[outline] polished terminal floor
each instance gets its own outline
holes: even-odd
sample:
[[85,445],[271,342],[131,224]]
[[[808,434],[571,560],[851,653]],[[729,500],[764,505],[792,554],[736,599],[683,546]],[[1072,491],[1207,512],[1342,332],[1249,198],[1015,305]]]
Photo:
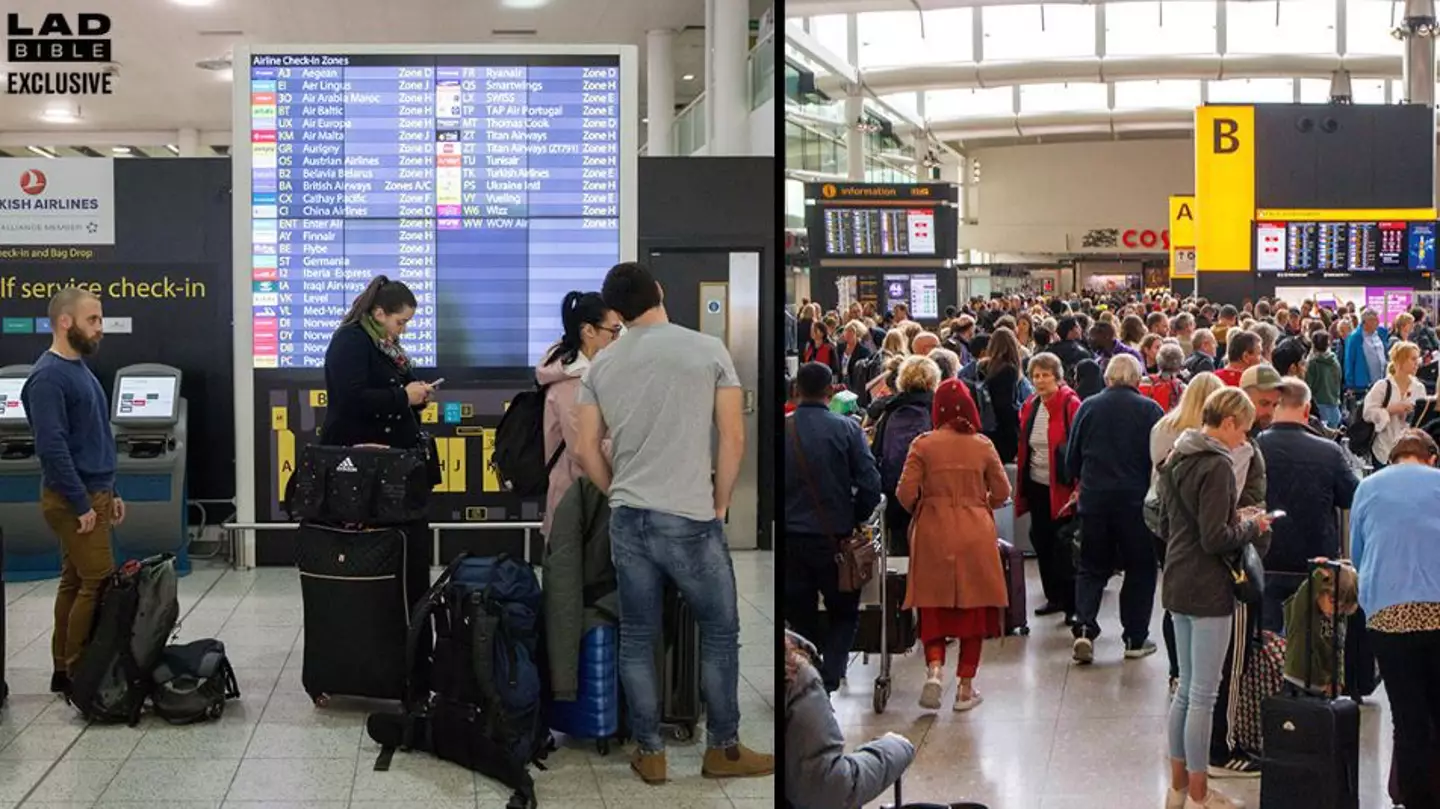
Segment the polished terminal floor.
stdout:
[[[85,725],[67,704],[46,692],[50,670],[49,634],[55,581],[4,585],[8,610],[7,677],[13,693],[0,719],[0,809],[78,809],[82,807],[128,807],[132,809],[387,809],[391,807],[502,809],[509,793],[489,780],[426,755],[397,753],[390,772],[372,771],[378,748],[363,731],[364,716],[377,705],[336,700],[324,711],[314,707],[301,687],[302,615],[299,582],[294,569],[233,570],[200,565],[181,581],[182,641],[216,636],[225,642],[242,691],[218,723],[176,728],[148,715],[137,728]],[[670,784],[647,788],[629,772],[627,750],[600,757],[591,743],[564,744],[535,775],[540,805],[549,809],[756,809],[773,806],[773,778],[725,781],[703,779],[699,774],[703,743],[670,746]],[[742,739],[759,750],[772,751],[774,735],[774,668],[773,555],[765,552],[735,552],[742,630]]]
[[[905,801],[980,801],[992,809],[1161,809],[1168,780],[1164,727],[1167,708],[1167,671],[1158,601],[1151,632],[1160,649],[1147,659],[1125,661],[1122,655],[1117,609],[1120,580],[1117,576],[1105,594],[1095,663],[1082,669],[1071,662],[1071,634],[1058,617],[1030,618],[1031,635],[987,641],[975,685],[985,701],[970,713],[953,713],[955,647],[947,652],[947,690],[940,710],[929,714],[916,705],[925,670],[921,651],[893,659],[893,694],[885,713],[877,716],[872,707],[873,682],[879,667],[874,656],[867,667],[856,658],[833,705],[851,748],[889,730],[906,736],[918,746],[917,759],[903,780]],[[1391,727],[1383,687],[1362,708],[1360,807],[1389,807],[1385,789],[1391,750]],[[1259,779],[1217,779],[1211,783],[1254,809],[1259,808]],[[1043,601],[1035,561],[1028,561],[1027,592],[1032,610]],[[888,793],[871,806],[893,803]]]

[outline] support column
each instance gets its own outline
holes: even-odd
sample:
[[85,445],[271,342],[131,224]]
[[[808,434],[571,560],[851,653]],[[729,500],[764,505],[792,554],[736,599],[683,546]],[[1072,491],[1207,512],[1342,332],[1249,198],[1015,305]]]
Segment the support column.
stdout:
[[856,126],[862,120],[864,111],[863,100],[859,87],[854,87],[845,102],[845,139],[847,163],[847,177],[852,182],[865,182],[865,135]]
[[177,147],[179,151],[179,157],[188,158],[200,156],[199,135],[198,129],[186,128],[178,131],[177,136]]
[[1404,46],[1402,66],[1405,89],[1405,103],[1434,107],[1436,74],[1435,31],[1436,20],[1434,0],[1405,0],[1405,17],[1400,25]]
[[714,156],[749,155],[749,102],[747,61],[749,29],[749,8],[746,0],[707,0],[709,24],[706,41],[711,45],[710,70],[706,75],[707,119],[711,126],[707,154]]
[[663,157],[672,156],[672,132],[675,115],[675,85],[673,48],[675,37],[674,30],[648,30],[646,39],[647,125],[647,152],[648,156]]

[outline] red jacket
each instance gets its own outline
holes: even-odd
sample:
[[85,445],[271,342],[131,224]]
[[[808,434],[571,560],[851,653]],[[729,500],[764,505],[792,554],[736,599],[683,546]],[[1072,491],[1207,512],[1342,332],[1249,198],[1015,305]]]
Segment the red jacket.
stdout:
[[[1075,487],[1061,485],[1057,479],[1057,471],[1065,464],[1065,459],[1059,456],[1057,451],[1066,440],[1066,431],[1074,423],[1075,415],[1081,404],[1080,396],[1067,385],[1062,383],[1057,392],[1046,404],[1049,416],[1047,443],[1050,456],[1049,475],[1050,513],[1054,515],[1059,513],[1071,496]],[[1017,461],[1017,483],[1013,494],[1016,517],[1021,516],[1029,512],[1029,505],[1026,501],[1024,481],[1028,478],[1028,470],[1030,450],[1030,436],[1033,429],[1036,405],[1041,401],[1038,394],[1034,394],[1023,404],[1020,415],[1020,437]]]

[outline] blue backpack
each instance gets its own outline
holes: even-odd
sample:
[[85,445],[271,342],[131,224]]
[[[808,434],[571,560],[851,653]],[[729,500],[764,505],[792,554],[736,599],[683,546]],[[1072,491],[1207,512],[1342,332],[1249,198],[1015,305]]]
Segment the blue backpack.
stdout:
[[403,715],[372,714],[367,721],[368,734],[383,747],[375,769],[387,769],[395,748],[426,751],[490,777],[515,790],[511,806],[535,807],[535,789],[528,767],[539,763],[555,748],[548,726],[545,663],[541,613],[542,595],[538,578],[529,563],[508,556],[478,557],[462,554],[448,566],[414,610],[411,623],[409,672],[415,670],[414,658],[427,652],[421,636],[433,626],[434,636],[429,692],[420,694],[408,688]]
[[899,482],[910,447],[915,438],[932,429],[932,416],[929,409],[917,403],[901,405],[885,415],[883,424],[877,428],[876,446],[872,448],[880,463],[882,490],[892,497]]

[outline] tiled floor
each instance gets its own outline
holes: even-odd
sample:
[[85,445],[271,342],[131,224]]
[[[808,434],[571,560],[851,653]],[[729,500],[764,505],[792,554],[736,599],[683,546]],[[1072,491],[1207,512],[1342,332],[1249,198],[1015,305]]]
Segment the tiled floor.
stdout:
[[[501,809],[509,796],[501,787],[460,767],[418,754],[397,754],[388,773],[371,769],[379,748],[364,734],[364,715],[376,705],[336,700],[327,710],[315,709],[301,687],[302,616],[298,577],[293,569],[264,569],[241,572],[199,565],[181,583],[182,640],[216,637],[225,641],[243,693],[218,723],[176,728],[148,716],[139,727],[86,726],[66,703],[46,693],[50,669],[49,636],[54,581],[4,586],[8,608],[7,675],[13,694],[0,719],[0,809],[76,809],[84,807],[147,809],[277,808],[378,809],[425,806],[434,809]],[[602,759],[590,744],[574,743],[551,755],[547,771],[535,773],[541,806],[550,809],[612,809],[619,807],[682,809],[756,809],[773,805],[773,778],[718,782],[699,777],[701,745],[670,747],[671,784],[647,788],[630,774],[624,751]],[[770,553],[735,553],[742,626],[742,739],[759,750],[773,750],[774,568]]]
[[[939,712],[928,714],[916,705],[924,675],[923,654],[893,658],[893,695],[884,714],[876,716],[871,705],[878,660],[865,667],[857,657],[834,703],[851,748],[886,731],[900,732],[918,745],[918,757],[903,781],[906,801],[981,801],[991,809],[1160,809],[1168,776],[1164,742],[1165,715],[1168,708],[1166,660],[1163,648],[1150,658],[1125,662],[1119,642],[1117,577],[1105,595],[1101,624],[1105,634],[1097,643],[1095,664],[1081,669],[1070,663],[1071,635],[1058,618],[1031,618],[1031,635],[987,642],[976,683],[986,701],[970,713],[952,713],[954,646],[948,652],[946,697]],[[1361,808],[1389,807],[1384,788],[1390,759],[1390,722],[1383,686],[1362,710]],[[1259,781],[1229,779],[1212,783],[1255,809],[1259,806]],[[1027,587],[1032,609],[1042,601],[1035,562],[1029,561]],[[1158,603],[1151,637],[1162,644]]]

